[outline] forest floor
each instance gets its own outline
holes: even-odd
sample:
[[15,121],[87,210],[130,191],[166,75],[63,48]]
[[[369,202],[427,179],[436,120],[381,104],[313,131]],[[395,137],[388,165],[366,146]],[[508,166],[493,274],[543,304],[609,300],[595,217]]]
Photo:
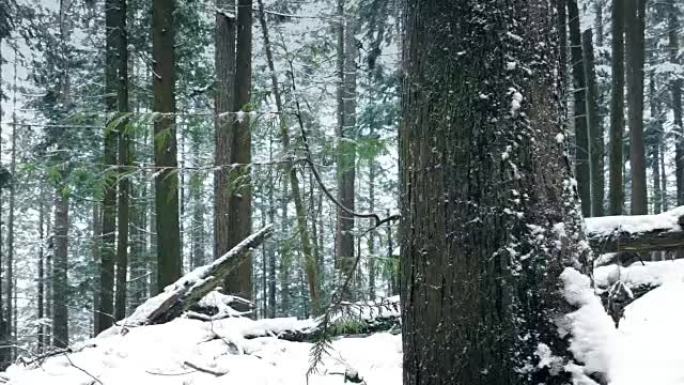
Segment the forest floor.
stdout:
[[[263,335],[263,330],[294,330],[310,327],[312,321],[284,319],[254,321],[246,318],[231,318],[209,322],[180,318],[166,324],[125,329],[115,327],[94,338],[73,347],[73,353],[56,355],[33,363],[16,364],[0,375],[14,385],[52,384],[57,385],[131,385],[136,384],[159,385],[243,384],[266,385],[301,385],[307,383],[306,374],[310,366],[312,343],[286,341],[272,337],[248,338],[254,335]],[[622,281],[634,286],[647,282],[658,286],[628,306],[617,330],[592,293],[582,292],[590,306],[583,306],[574,315],[573,332],[578,333],[573,341],[573,351],[584,359],[589,372],[594,368],[607,374],[610,385],[637,385],[650,384],[665,385],[684,384],[684,331],[684,260],[636,263],[627,268],[608,266],[597,269],[594,276],[598,286],[615,279],[616,273]],[[402,359],[401,336],[383,332],[364,337],[349,337],[335,340],[315,374],[310,376],[308,385],[329,385],[345,383],[345,375],[357,372],[367,385],[400,385],[402,381],[401,363]]]

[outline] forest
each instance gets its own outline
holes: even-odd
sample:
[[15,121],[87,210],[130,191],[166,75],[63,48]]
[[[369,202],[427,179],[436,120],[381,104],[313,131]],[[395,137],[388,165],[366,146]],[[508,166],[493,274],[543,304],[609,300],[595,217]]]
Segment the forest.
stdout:
[[371,385],[684,385],[684,306],[684,129],[682,99],[684,80],[684,1],[673,0],[0,0],[0,385],[236,384],[325,385],[356,383]]

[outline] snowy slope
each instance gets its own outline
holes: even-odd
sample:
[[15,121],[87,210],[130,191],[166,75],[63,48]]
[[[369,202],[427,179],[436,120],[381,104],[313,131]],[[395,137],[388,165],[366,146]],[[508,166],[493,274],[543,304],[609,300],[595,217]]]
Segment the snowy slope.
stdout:
[[[307,383],[305,375],[308,370],[311,344],[279,340],[273,337],[246,339],[242,337],[266,326],[258,322],[239,317],[210,322],[186,319],[178,319],[166,324],[133,328],[126,333],[111,329],[105,334],[87,342],[81,351],[49,358],[39,365],[35,364],[26,367],[15,365],[9,368],[6,374],[11,385],[34,385],[41,384],[64,385],[132,385],[136,384],[157,385],[242,384],[261,385],[299,385]],[[310,378],[309,385],[343,384],[345,370],[354,369],[371,385],[399,385],[401,381],[401,337],[385,333],[379,333],[365,338],[346,338],[335,341],[330,355],[324,361],[319,373]],[[285,328],[307,321],[280,320]],[[275,321],[270,320],[270,328]]]

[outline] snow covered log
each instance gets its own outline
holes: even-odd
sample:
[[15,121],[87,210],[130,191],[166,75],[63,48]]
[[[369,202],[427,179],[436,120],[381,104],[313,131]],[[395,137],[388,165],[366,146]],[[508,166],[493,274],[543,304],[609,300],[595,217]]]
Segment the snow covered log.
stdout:
[[166,287],[163,292],[149,299],[137,308],[132,315],[117,324],[126,326],[136,326],[165,323],[179,316],[219,286],[224,278],[245,258],[249,255],[250,251],[257,247],[272,234],[272,226],[266,226],[245,239],[221,257],[209,264],[198,268],[182,277],[174,283]]
[[629,251],[642,252],[684,249],[684,232],[682,228],[684,223],[684,205],[660,214],[651,215],[617,216],[586,218],[585,220],[588,240],[593,250],[599,254],[622,251]]

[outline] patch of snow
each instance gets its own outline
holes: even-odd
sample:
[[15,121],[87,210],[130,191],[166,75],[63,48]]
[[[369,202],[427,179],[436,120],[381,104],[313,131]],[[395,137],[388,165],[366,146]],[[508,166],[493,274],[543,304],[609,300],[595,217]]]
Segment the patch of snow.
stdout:
[[587,232],[593,236],[608,236],[617,231],[622,231],[631,233],[655,231],[660,230],[681,230],[678,221],[679,217],[684,216],[684,206],[659,214],[651,215],[619,216],[595,217],[585,219]]

